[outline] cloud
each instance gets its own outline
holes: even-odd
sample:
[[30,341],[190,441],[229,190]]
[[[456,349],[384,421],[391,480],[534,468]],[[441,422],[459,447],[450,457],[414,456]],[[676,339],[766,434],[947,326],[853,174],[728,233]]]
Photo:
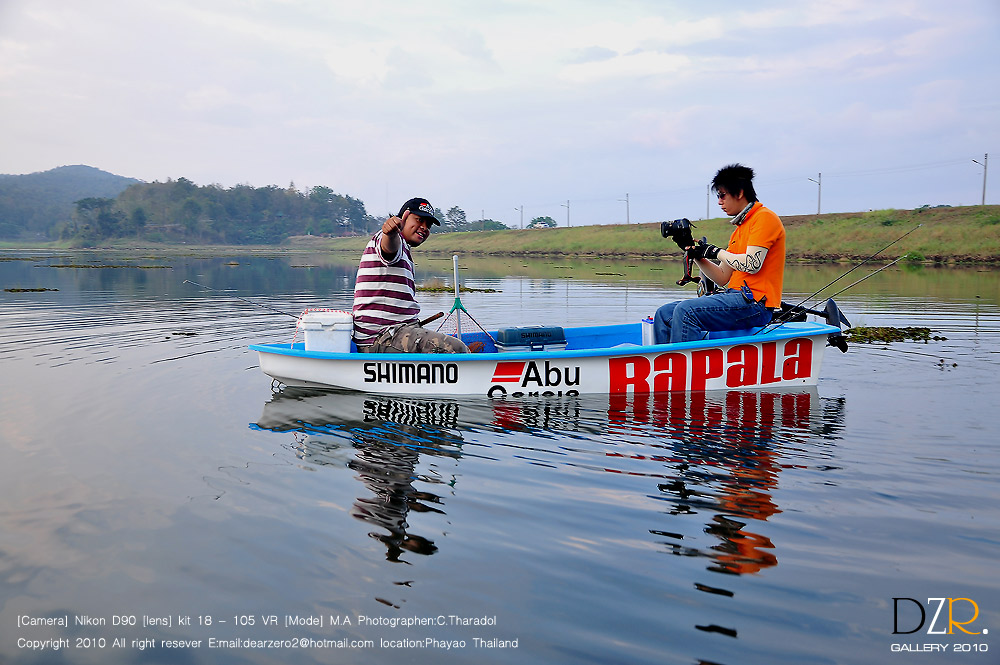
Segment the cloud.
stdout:
[[[937,160],[935,156],[1000,150],[995,120],[1000,84],[995,68],[1000,10],[992,0],[962,0],[944,5],[928,0],[725,3],[715,6],[647,0],[618,2],[499,0],[493,3],[285,0],[147,3],[101,0],[89,2],[8,0],[0,11],[0,126],[17,129],[6,136],[0,172],[29,172],[69,163],[84,163],[149,180],[185,175],[197,182],[326,185],[385,207],[388,189],[438,191],[435,203],[466,202],[474,209],[603,196],[616,208],[623,193],[689,187],[694,206],[703,206],[703,181],[718,164],[743,158],[779,180],[870,159]],[[642,215],[642,196],[634,197],[633,213]]]
[[598,46],[591,46],[585,48],[574,50],[566,60],[571,64],[583,64],[606,61],[614,58],[618,56],[618,52],[606,47]]

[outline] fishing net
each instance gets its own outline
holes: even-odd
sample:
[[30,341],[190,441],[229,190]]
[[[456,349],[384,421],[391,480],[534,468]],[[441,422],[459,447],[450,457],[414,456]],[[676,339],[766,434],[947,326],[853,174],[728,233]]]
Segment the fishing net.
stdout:
[[468,311],[463,304],[460,297],[460,287],[458,275],[458,255],[453,256],[454,276],[455,299],[452,307],[445,318],[438,327],[437,331],[460,339],[465,342],[473,353],[496,350],[496,341],[489,333]]
[[468,311],[461,302],[460,297],[456,296],[455,302],[448,314],[438,327],[437,331],[460,339],[465,342],[473,353],[495,350],[495,340],[489,333]]

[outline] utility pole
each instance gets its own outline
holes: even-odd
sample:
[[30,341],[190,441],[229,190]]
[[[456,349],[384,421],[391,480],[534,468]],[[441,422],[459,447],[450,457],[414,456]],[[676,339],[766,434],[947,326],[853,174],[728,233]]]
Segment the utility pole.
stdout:
[[570,202],[571,201],[567,200],[567,203],[563,206],[567,208],[567,227],[570,227]]
[[708,220],[709,218],[709,209],[710,199],[711,185],[706,185],[706,214],[705,219]]
[[818,187],[817,213],[819,215],[821,212],[821,193],[822,189],[821,180],[821,173],[819,173],[817,179],[807,178],[811,181],[817,183]]
[[988,154],[989,153],[985,153],[983,162],[973,159],[972,161],[982,166],[984,170],[983,177],[983,181],[982,196],[981,205],[985,205],[986,188],[987,178]]
[[630,224],[629,198],[629,194],[627,192],[625,195],[625,199],[621,199],[618,201],[624,201],[626,204],[626,225]]
[[519,210],[520,212],[520,229],[524,230],[522,229],[524,228],[523,223],[523,206],[522,204],[519,208],[515,208],[515,210]]

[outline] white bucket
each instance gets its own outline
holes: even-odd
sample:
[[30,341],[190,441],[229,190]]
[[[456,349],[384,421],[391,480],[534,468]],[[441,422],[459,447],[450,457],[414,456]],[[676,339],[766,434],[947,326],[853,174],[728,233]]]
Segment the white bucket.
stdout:
[[642,320],[641,329],[642,333],[641,337],[643,346],[651,345],[655,344],[654,330],[653,325],[653,320],[650,316]]
[[304,342],[305,350],[312,351],[343,353],[349,353],[351,348],[351,341],[353,330],[353,317],[351,312],[335,310],[329,311],[308,311],[299,318],[299,326],[304,332]]

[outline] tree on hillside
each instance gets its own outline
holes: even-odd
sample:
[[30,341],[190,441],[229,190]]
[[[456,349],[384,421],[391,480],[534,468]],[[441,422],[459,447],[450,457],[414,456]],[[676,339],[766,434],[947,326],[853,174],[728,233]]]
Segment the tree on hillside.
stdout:
[[131,235],[140,236],[144,230],[147,222],[147,216],[143,207],[139,207],[134,209],[128,219],[126,227],[127,232]]
[[190,180],[184,177],[180,177],[174,184],[174,188],[172,190],[173,197],[177,199],[182,199],[192,194],[198,187]]
[[199,231],[199,223],[202,212],[202,206],[195,198],[189,197],[184,202],[181,208],[180,215],[177,221],[184,226],[188,233],[193,235]]
[[95,229],[102,237],[114,234],[119,228],[123,215],[118,211],[114,209],[115,200],[110,198],[88,197],[75,202],[78,221],[82,225],[88,225]]
[[121,211],[115,208],[115,200],[110,198],[88,197],[75,202],[76,208],[76,223],[73,228],[73,235],[85,246],[90,246],[100,239],[115,236],[121,233],[125,216]]
[[466,214],[459,206],[454,206],[448,210],[444,217],[442,227],[442,231],[463,231],[467,229],[467,219]]
[[491,219],[481,219],[469,223],[470,230],[504,230],[510,228],[501,222]]

